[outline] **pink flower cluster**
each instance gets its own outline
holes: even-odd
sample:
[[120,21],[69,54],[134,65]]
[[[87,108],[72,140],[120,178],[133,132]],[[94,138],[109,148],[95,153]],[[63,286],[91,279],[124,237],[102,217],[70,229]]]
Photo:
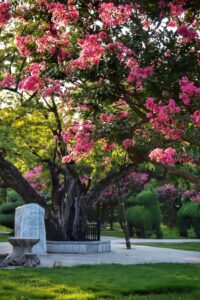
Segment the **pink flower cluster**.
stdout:
[[61,88],[60,81],[58,80],[48,79],[48,86],[44,88],[43,92],[42,93],[42,97],[46,98],[59,93],[61,92]]
[[151,160],[155,160],[157,162],[161,164],[168,165],[174,165],[175,161],[174,155],[175,157],[176,153],[176,150],[170,147],[166,149],[157,148],[150,152],[149,156]]
[[149,176],[147,175],[149,174],[143,173],[131,172],[127,177],[127,179],[131,179],[135,181],[133,182],[136,184],[142,185],[147,181]]
[[177,16],[175,17],[182,15],[184,13],[184,9],[182,4],[184,4],[184,3],[182,0],[181,3],[177,3],[177,4],[170,2],[168,5],[168,6],[170,9],[170,15],[173,16]]
[[[123,183],[122,188],[120,188],[120,192],[124,195],[122,196],[130,195],[130,192],[131,190],[133,194],[134,193],[136,188],[144,186],[144,185],[148,180],[148,174],[144,173],[131,172],[131,173],[121,180]],[[107,199],[108,197],[110,201],[111,201],[119,197],[118,190],[118,188],[116,184],[111,184],[104,192],[102,196],[102,197]]]
[[129,112],[124,110],[122,110],[117,113],[119,114],[117,114],[120,119],[125,119],[129,116]]
[[[71,21],[77,21],[77,20],[79,17],[79,13],[76,9],[74,5],[68,5],[68,7],[66,5],[59,3],[54,3],[56,2],[49,4],[48,9],[48,10],[52,15],[52,22],[58,25],[65,26]],[[68,8],[68,12],[67,13],[67,8]]]
[[124,139],[126,140],[123,140],[122,144],[124,148],[125,150],[126,148],[126,150],[134,145],[134,144],[133,140],[129,139]]
[[48,4],[48,0],[35,0],[36,3],[42,6],[43,5],[47,5]]
[[175,118],[175,115],[180,113],[181,110],[179,106],[177,106],[174,100],[175,99],[170,99],[167,105],[163,105],[161,101],[157,104],[154,100],[153,98],[147,98],[145,105],[147,109],[151,111],[151,112],[147,114],[147,116],[150,120],[153,129],[157,131],[161,132],[166,135],[165,136],[166,139],[171,139],[176,140],[180,138],[183,134],[184,133],[183,129],[177,128],[178,122]]
[[191,201],[196,202],[200,202],[200,193],[198,193],[194,195],[191,199]]
[[116,148],[116,144],[114,143],[105,143],[102,148],[104,151],[109,152],[115,149]]
[[13,86],[14,82],[10,74],[11,73],[7,73],[3,80],[1,81],[0,82],[0,88],[8,88]]
[[89,180],[89,177],[87,175],[83,175],[79,177],[80,180],[82,184],[83,184]]
[[40,53],[44,53],[47,51],[51,56],[56,55],[59,62],[69,58],[70,57],[70,53],[69,52],[66,48],[69,44],[68,35],[69,34],[65,32],[65,33],[58,35],[60,36],[54,36],[48,29],[41,38],[36,38],[37,51]]
[[113,114],[107,114],[101,113],[100,116],[100,120],[105,123],[112,123],[112,121],[114,121],[117,117],[121,119],[126,119],[129,115],[130,113],[129,112],[124,110],[121,110],[117,112],[117,115]]
[[40,62],[42,63],[31,63],[26,69],[26,73],[30,73],[31,76],[39,76],[41,73],[45,68],[45,62]]
[[117,117],[113,114],[107,114],[101,113],[100,116],[100,120],[103,122],[110,123]]
[[182,25],[178,26],[177,33],[183,37],[183,41],[185,42],[189,42],[198,36],[197,31],[194,29],[185,25],[186,24],[180,24]]
[[63,163],[67,163],[73,160],[77,160],[79,158],[87,156],[92,149],[94,145],[94,142],[92,138],[92,126],[90,121],[74,121],[73,125],[70,129],[62,131],[62,137],[67,146],[69,154],[64,157],[63,157],[62,161]]
[[103,22],[104,26],[108,27],[121,25],[128,21],[132,13],[132,7],[129,5],[121,5],[115,6],[115,4],[111,2],[109,3],[102,3],[99,8],[99,16],[100,18]]
[[117,56],[120,62],[122,63],[126,63],[127,58],[131,56],[133,53],[133,51],[121,42],[111,42],[113,43],[108,43],[107,47],[107,51],[108,49],[110,55],[117,53]]
[[27,57],[32,55],[32,51],[30,50],[28,46],[29,46],[31,41],[31,37],[28,35],[26,36],[16,36],[15,41],[16,46],[19,52],[22,57]]
[[194,122],[197,127],[200,127],[200,110],[196,110],[198,111],[195,111],[193,115],[191,117],[192,121]]
[[150,66],[142,68],[136,66],[132,68],[128,76],[127,81],[130,83],[134,82],[136,85],[137,89],[141,89],[142,85],[142,79],[144,79],[146,78],[153,73],[153,68]]
[[40,192],[41,190],[45,185],[45,180],[41,179],[41,173],[43,169],[43,166],[37,166],[35,167],[23,175],[23,176],[30,184],[36,191]]
[[8,22],[10,18],[10,3],[8,2],[4,2],[0,3],[0,28],[1,28],[6,25],[7,21]]
[[179,96],[182,100],[185,105],[190,105],[191,103],[191,99],[189,98],[195,98],[199,99],[200,97],[200,88],[195,86],[195,84],[189,80],[186,76],[182,77],[179,83],[181,91],[180,95]]
[[35,75],[33,76],[28,76],[27,78],[23,79],[19,82],[19,89],[23,90],[27,92],[34,92],[39,91],[43,88],[45,84],[44,81],[43,81],[39,78],[40,77]]
[[105,32],[100,32],[99,34],[87,35],[85,39],[80,39],[78,40],[78,44],[82,49],[80,52],[79,58],[75,60],[71,63],[72,68],[85,69],[93,66],[94,65],[98,65],[102,58],[105,52],[105,47],[103,44],[103,40],[105,36]]

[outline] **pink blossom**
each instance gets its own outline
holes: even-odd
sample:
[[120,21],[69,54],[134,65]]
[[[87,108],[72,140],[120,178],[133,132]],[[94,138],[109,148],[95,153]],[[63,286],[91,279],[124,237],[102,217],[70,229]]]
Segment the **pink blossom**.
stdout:
[[189,27],[183,24],[182,24],[178,27],[177,32],[177,33],[183,37],[185,42],[189,42],[193,39],[197,37],[198,33],[197,35],[197,31],[192,28]]
[[146,78],[153,73],[153,68],[150,66],[143,68],[137,67],[139,66],[134,66],[131,70],[126,81],[130,83],[134,82],[136,85],[137,89],[139,89],[140,90],[142,86],[142,80]]
[[173,20],[170,20],[167,25],[169,27],[177,27],[177,22]]
[[80,52],[79,58],[75,60],[71,63],[71,67],[73,68],[84,69],[91,67],[94,65],[98,65],[102,58],[105,52],[105,47],[102,43],[102,38],[105,36],[100,33],[99,34],[91,35],[87,35],[85,39],[79,39],[78,42],[79,46],[83,49]]
[[42,93],[42,97],[47,98],[45,97],[49,97],[53,95],[57,94],[61,91],[61,87],[60,82],[59,80],[55,80],[49,79],[48,82],[48,86],[44,89]]
[[109,157],[103,157],[102,160],[105,166],[111,166],[111,161]]
[[198,193],[194,195],[191,199],[191,201],[196,202],[200,202],[200,193]]
[[57,141],[59,140],[59,136],[57,135],[54,136],[54,141],[58,142]]
[[134,144],[133,140],[129,139],[124,139],[126,140],[123,140],[122,144],[125,150],[126,149],[127,150],[129,148],[134,145]]
[[169,9],[170,7],[170,12],[171,16],[179,16],[183,14],[184,12],[183,6],[182,5],[177,3],[178,4],[173,4],[171,1],[168,5]]
[[88,105],[84,104],[80,104],[79,106],[80,110],[85,111],[90,111],[90,107]]
[[80,121],[74,121],[72,127],[62,131],[62,137],[64,142],[68,145],[69,151],[70,152],[69,157],[74,160],[78,159],[79,158],[87,156],[93,148],[95,143],[92,137],[91,130],[92,132],[92,125],[90,121],[84,121],[78,122]]
[[113,26],[121,25],[125,23],[130,17],[132,13],[132,9],[130,5],[121,5],[115,6],[114,3],[110,2],[111,3],[102,3],[99,8],[99,16],[100,18],[103,22],[104,26],[108,27]]
[[103,150],[105,151],[109,151],[107,152],[114,150],[116,148],[116,144],[114,143],[105,143],[105,145],[103,145]]
[[119,112],[118,113],[118,117],[122,119],[125,118],[127,118],[129,116],[129,112],[125,111],[121,111]]
[[41,179],[41,173],[43,169],[43,167],[44,166],[41,165],[37,166],[32,169],[24,174],[23,176],[30,184],[33,188],[39,192],[40,192],[43,187],[44,189],[45,184],[45,180]]
[[19,88],[27,92],[34,92],[38,91],[44,86],[44,82],[40,80],[41,79],[37,76],[29,76],[23,80],[21,80],[19,84]]
[[3,87],[3,88],[7,88],[13,86],[14,83],[12,78],[10,74],[11,73],[7,73],[3,80],[0,82],[0,88]]
[[115,118],[115,115],[111,114],[105,114],[101,113],[100,116],[100,120],[103,122],[111,123]]
[[45,68],[45,62],[40,62],[42,63],[31,63],[26,69],[26,73],[30,73],[30,75],[35,76],[39,76],[41,73]]
[[[52,14],[52,22],[59,25],[64,26],[69,25],[67,24],[71,21],[77,21],[78,17],[79,17],[79,13],[76,9],[74,5],[68,5],[68,7],[66,5],[59,3],[50,3],[48,7],[49,12]],[[67,8],[68,8],[68,12],[67,13]]]
[[179,82],[180,87],[181,91],[180,95],[179,93],[179,98],[182,99],[183,103],[186,105],[190,105],[191,101],[191,99],[197,98],[197,100],[199,99],[200,95],[200,88],[195,85],[194,82],[189,81],[189,80],[185,75],[184,78],[183,76]]
[[179,106],[177,106],[174,99],[169,99],[168,104],[163,106],[162,102],[159,102],[159,104],[155,103],[154,99],[152,98],[147,98],[145,105],[147,109],[151,111],[151,112],[146,114],[149,119],[153,129],[160,132],[164,134],[166,139],[171,139],[176,140],[180,138],[183,134],[184,133],[183,128],[178,128],[179,123],[177,122],[175,118],[176,114],[179,114],[181,110]]
[[84,176],[80,176],[79,178],[82,184],[86,182],[87,180],[88,182],[89,177],[86,175],[82,175]]
[[174,157],[176,154],[176,150],[170,147],[166,149],[157,148],[150,152],[149,156],[151,160],[155,160],[157,162],[161,164],[172,165],[176,162],[175,161]]
[[6,25],[7,21],[8,22],[10,18],[10,3],[8,2],[2,2],[4,3],[0,3],[0,28],[1,28]]
[[32,55],[32,51],[28,47],[31,41],[31,37],[28,35],[26,36],[16,36],[15,40],[16,46],[21,56],[24,57],[30,56]]
[[191,117],[192,121],[194,122],[197,127],[200,127],[200,110],[196,110],[198,111],[195,111],[193,115]]
[[68,156],[64,156],[62,159],[62,162],[63,164],[68,163],[73,160],[72,156],[70,155],[66,155]]

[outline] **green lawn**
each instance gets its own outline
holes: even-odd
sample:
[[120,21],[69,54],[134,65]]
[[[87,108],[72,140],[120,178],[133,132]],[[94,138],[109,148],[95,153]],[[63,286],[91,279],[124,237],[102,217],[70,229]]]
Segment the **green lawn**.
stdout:
[[160,243],[149,243],[134,244],[137,245],[149,246],[156,247],[167,248],[183,250],[198,251],[200,252],[200,243],[162,243],[158,242]]
[[3,300],[40,300],[44,299],[65,300],[85,300],[89,299],[98,300],[108,299],[113,300],[134,300],[138,299],[143,300],[178,300],[200,299],[200,282],[199,278],[200,270],[200,265],[190,264],[152,264],[148,265],[131,265],[127,266],[119,265],[108,265],[84,266],[65,268],[51,268],[53,269],[41,268],[34,269],[21,268],[13,270],[0,270],[0,299]]
[[8,238],[9,237],[11,237],[9,235],[5,234],[1,235],[0,236],[0,242],[7,242]]
[[[166,226],[165,225],[161,225],[161,227],[163,234],[163,238],[166,239],[180,239],[183,237],[180,237],[179,233],[177,228],[170,229]],[[118,227],[120,226],[115,226],[115,230],[111,231],[107,228],[103,228],[101,232],[102,235],[116,237],[124,237],[123,231]],[[196,238],[194,233],[192,229],[188,231],[188,238]],[[156,238],[156,236],[154,235],[150,238]],[[135,236],[134,238],[136,238]]]

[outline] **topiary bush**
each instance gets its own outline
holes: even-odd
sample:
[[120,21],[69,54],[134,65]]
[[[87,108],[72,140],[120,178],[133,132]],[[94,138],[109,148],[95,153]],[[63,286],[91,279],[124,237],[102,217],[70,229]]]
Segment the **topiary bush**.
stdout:
[[171,184],[166,184],[157,188],[158,201],[159,201],[162,214],[162,222],[170,228],[172,228],[176,225],[177,217],[177,211],[179,207],[177,207],[177,202],[180,201],[180,196],[178,190]]
[[200,238],[200,203],[198,202],[188,201],[190,202],[187,202],[182,206],[178,212],[177,217],[177,223],[179,231],[179,234],[184,237],[188,237],[188,229],[193,228],[197,238]]
[[19,206],[23,205],[24,204],[23,200],[19,194],[12,190],[9,190],[7,194],[7,202],[0,205],[0,225],[2,225],[12,229],[14,229],[14,223],[15,209]]
[[147,189],[140,192],[136,197],[131,199],[132,206],[126,210],[126,214],[129,230],[130,237],[135,233],[137,237],[143,238],[150,237],[155,233],[158,238],[162,238],[162,232],[160,227],[161,221],[161,213],[156,191],[153,189]]

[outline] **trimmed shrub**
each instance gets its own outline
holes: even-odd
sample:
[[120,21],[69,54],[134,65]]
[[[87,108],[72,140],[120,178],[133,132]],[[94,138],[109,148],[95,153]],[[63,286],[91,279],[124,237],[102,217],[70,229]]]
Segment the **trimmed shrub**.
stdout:
[[15,209],[19,206],[23,205],[24,203],[20,195],[14,191],[13,190],[9,190],[7,196],[7,203],[2,203],[4,204],[0,205],[0,225],[2,225],[12,229],[14,229],[14,221]]
[[177,217],[177,223],[179,231],[179,234],[184,237],[187,237],[188,235],[188,229],[193,228],[197,238],[200,238],[200,203],[198,202],[187,202],[182,206],[178,212]]
[[162,221],[163,223],[171,228],[173,228],[176,223],[177,215],[177,211],[180,207],[180,204],[177,208],[178,202],[180,202],[180,197],[178,192],[176,188],[171,184],[166,184],[162,186],[157,188],[157,192],[159,203],[160,201],[160,206],[162,213]]
[[162,232],[160,227],[161,221],[161,214],[158,200],[156,191],[153,189],[147,189],[149,190],[144,190],[137,195],[134,199],[132,197],[131,201],[134,206],[127,209],[126,214],[129,230],[130,236],[133,236],[135,232],[137,237],[143,238],[150,237],[155,233],[158,238],[162,238]]

